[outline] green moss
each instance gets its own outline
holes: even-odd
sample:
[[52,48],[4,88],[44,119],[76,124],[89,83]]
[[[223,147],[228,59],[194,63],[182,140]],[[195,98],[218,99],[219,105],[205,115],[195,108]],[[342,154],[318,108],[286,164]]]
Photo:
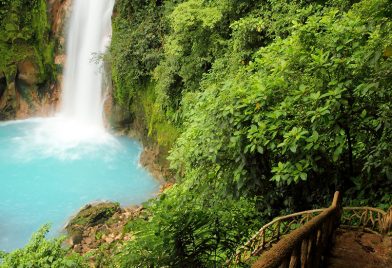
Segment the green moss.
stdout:
[[131,111],[136,118],[142,118],[144,125],[147,127],[148,131],[147,135],[155,141],[161,146],[168,149],[171,148],[174,143],[179,135],[179,131],[166,117],[159,104],[156,100],[155,83],[150,83],[142,90],[138,90],[135,99],[132,104]]
[[109,218],[113,216],[114,213],[120,210],[120,205],[117,203],[107,202],[109,203],[101,203],[94,205],[88,205],[83,208],[69,223],[66,227],[66,229],[70,235],[74,233],[82,228],[90,227],[99,224],[106,222]]
[[45,0],[4,0],[0,2],[0,34],[0,72],[4,72],[8,82],[13,81],[17,71],[17,63],[28,58],[36,63],[38,67],[39,74],[38,78],[40,83],[53,79],[55,70],[53,58],[54,52],[54,45],[53,41],[49,39],[49,35],[50,27],[47,12],[47,5]]

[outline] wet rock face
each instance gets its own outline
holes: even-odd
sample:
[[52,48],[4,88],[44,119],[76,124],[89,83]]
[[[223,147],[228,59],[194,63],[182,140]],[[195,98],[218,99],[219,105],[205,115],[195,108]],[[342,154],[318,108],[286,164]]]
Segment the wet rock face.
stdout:
[[17,96],[16,98],[17,93],[14,82],[7,84],[5,84],[2,95],[0,99],[0,120],[5,120],[11,118],[17,106]]
[[54,50],[55,55],[53,60],[57,70],[57,77],[53,78],[48,78],[43,81],[39,66],[33,57],[29,56],[15,63],[15,73],[6,77],[4,73],[0,72],[0,120],[18,119],[22,119],[34,116],[47,116],[56,112],[60,97],[62,67],[65,59],[64,51],[65,45],[64,33],[65,23],[70,10],[71,0],[48,0],[47,4],[51,30],[50,37],[54,42],[55,49]]
[[30,86],[32,86],[38,83],[38,79],[39,73],[38,66],[33,61],[29,59],[22,60],[24,61],[18,63],[17,67],[18,73],[17,78],[25,83]]
[[55,58],[54,59],[56,65],[62,68],[65,62],[65,44],[66,26],[66,22],[70,13],[71,7],[71,0],[48,0],[49,12],[51,15],[51,31],[56,44]]
[[31,113],[36,110],[37,104],[35,99],[31,95],[37,87],[39,72],[32,60],[24,60],[17,63],[16,70],[17,70],[16,74],[10,77],[0,76],[0,120],[17,119],[25,118]]
[[65,23],[64,23],[69,13],[70,8],[71,4],[71,0],[48,0],[49,12],[51,15],[52,20],[51,23],[51,30],[53,34],[57,37],[61,39],[62,40],[59,40],[62,46],[64,43],[63,35],[64,27]]

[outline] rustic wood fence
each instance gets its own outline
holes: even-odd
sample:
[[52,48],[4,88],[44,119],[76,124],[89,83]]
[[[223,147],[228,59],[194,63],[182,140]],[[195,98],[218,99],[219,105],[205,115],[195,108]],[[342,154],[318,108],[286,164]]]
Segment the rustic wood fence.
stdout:
[[353,229],[362,229],[369,232],[379,234],[387,235],[391,236],[392,226],[392,207],[386,212],[382,210],[377,208],[367,207],[343,207],[343,214],[341,220],[341,227]]
[[336,191],[331,207],[300,212],[276,218],[271,222],[265,225],[243,246],[236,250],[236,254],[227,262],[227,266],[232,267],[240,267],[244,264],[249,265],[256,256],[262,255],[251,267],[261,268],[288,267],[292,268],[301,267],[319,267],[324,261],[331,247],[336,227],[357,228],[374,233],[386,235],[391,235],[392,227],[392,207],[386,212],[380,209],[368,207],[341,207],[341,200],[340,193]]
[[340,193],[336,192],[331,206],[299,228],[286,235],[268,251],[263,254],[260,259],[255,262],[252,267],[259,268],[281,268],[314,267],[320,267],[320,264],[324,261],[326,253],[330,249],[335,229],[339,226],[340,217],[342,212]]
[[265,225],[244,245],[239,248],[236,253],[234,257],[228,262],[229,266],[235,266],[239,264],[248,262],[253,256],[259,256],[265,251],[271,248],[272,245],[278,241],[279,241],[282,236],[289,233],[294,230],[297,229],[305,224],[310,220],[324,211],[324,209],[316,209],[314,210],[305,211],[283,216],[277,218]]

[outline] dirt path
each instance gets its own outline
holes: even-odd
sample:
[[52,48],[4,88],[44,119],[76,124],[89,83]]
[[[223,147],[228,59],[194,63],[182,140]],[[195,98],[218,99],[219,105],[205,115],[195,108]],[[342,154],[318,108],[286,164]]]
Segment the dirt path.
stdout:
[[342,230],[338,229],[337,232],[336,242],[331,254],[327,267],[332,268],[387,268],[392,267],[392,237],[382,237],[377,235],[358,231]]

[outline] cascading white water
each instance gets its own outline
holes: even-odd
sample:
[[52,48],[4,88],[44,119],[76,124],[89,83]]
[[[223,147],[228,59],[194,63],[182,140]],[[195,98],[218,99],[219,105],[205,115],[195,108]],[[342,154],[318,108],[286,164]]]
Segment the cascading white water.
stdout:
[[103,110],[103,75],[98,64],[94,60],[94,55],[104,53],[110,41],[111,33],[111,17],[115,0],[73,0],[72,12],[69,27],[66,50],[67,56],[65,67],[60,116],[72,121],[95,128],[103,128],[103,120],[102,116]]
[[21,143],[19,155],[24,157],[35,158],[39,157],[36,152],[40,152],[41,157],[55,157],[63,159],[79,159],[84,155],[93,154],[97,146],[110,144],[116,146],[116,139],[105,130],[103,122],[103,97],[104,75],[102,70],[96,59],[96,55],[104,53],[111,40],[111,17],[115,0],[72,0],[72,8],[67,37],[66,53],[67,57],[64,71],[61,106],[60,111],[55,117],[44,119],[34,119],[39,122],[33,132],[29,133],[26,137],[20,138]]

